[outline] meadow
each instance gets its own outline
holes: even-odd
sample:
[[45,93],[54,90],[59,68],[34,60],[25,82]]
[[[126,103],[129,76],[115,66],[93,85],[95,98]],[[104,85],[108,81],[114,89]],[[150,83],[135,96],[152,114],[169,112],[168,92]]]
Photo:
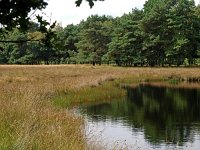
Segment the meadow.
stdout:
[[[88,145],[84,129],[85,125],[84,119],[74,113],[70,108],[75,105],[82,103],[109,101],[124,95],[123,91],[119,91],[112,85],[122,86],[127,83],[134,83],[150,81],[159,81],[168,80],[172,82],[181,81],[194,82],[198,82],[200,78],[200,68],[138,68],[124,67],[102,66],[78,65],[38,65],[33,66],[19,65],[1,65],[0,68],[0,143],[0,149],[5,150],[9,149],[24,150],[32,149],[41,150],[45,149],[52,150],[56,149],[63,150],[67,149],[72,150],[80,150],[91,149],[96,143]],[[200,86],[198,83],[194,86]]]

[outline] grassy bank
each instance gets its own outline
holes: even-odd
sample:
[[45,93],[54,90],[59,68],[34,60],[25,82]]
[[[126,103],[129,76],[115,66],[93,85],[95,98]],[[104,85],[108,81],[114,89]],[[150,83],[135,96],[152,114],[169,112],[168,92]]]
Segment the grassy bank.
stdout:
[[[16,66],[18,65],[6,66],[0,66],[0,119],[0,149],[52,149],[88,149],[84,133],[84,122],[82,118],[74,114],[70,110],[58,107],[54,104],[67,107],[75,103],[81,103],[95,101],[105,101],[114,99],[124,95],[125,94],[117,89],[113,84],[118,85],[122,82],[127,83],[154,80],[179,80],[200,79],[200,68],[125,68],[105,66],[98,66],[94,67],[87,65],[76,65],[42,66]],[[112,81],[115,79],[119,79],[116,81]],[[109,81],[105,83],[104,81]]]

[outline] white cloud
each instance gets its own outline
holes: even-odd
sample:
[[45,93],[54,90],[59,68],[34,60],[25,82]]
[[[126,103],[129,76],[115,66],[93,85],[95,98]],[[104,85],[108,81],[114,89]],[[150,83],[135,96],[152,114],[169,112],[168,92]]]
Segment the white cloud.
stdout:
[[[74,23],[75,24],[79,23],[81,20],[85,19],[89,16],[93,14],[97,14],[101,15],[105,14],[106,15],[110,15],[116,17],[116,16],[120,16],[131,11],[132,9],[136,7],[138,8],[142,8],[146,0],[106,0],[103,2],[95,2],[95,5],[91,10],[87,2],[83,1],[82,5],[80,7],[76,7],[75,2],[75,0],[48,0],[48,5],[46,9],[45,8],[45,13],[53,20],[57,20],[57,21],[62,23],[63,26]],[[198,2],[199,4],[199,0],[195,0],[197,4]]]
[[138,8],[142,8],[143,4],[144,4],[145,0],[106,0],[103,2],[95,2],[95,6],[91,9],[90,8],[88,4],[88,3],[83,0],[83,2],[80,7],[76,7],[75,2],[75,0],[49,0],[47,8],[46,7],[45,12],[49,18],[49,19],[52,18],[52,20],[57,20],[58,22],[62,22],[63,27],[64,26],[68,24],[74,23],[75,24],[79,23],[81,20],[85,19],[89,16],[93,14],[97,14],[101,15],[105,14],[106,15],[110,15],[116,17],[116,16],[120,16],[131,11],[132,9],[136,7]]

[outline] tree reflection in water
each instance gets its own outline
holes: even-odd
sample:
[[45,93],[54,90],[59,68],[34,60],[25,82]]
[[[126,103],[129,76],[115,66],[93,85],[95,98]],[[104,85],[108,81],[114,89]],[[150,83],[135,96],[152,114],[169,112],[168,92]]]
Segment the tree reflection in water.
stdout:
[[120,121],[126,126],[132,129],[132,132],[136,132],[138,128],[143,130],[145,136],[145,140],[147,140],[153,144],[159,144],[166,143],[183,145],[186,142],[193,142],[194,136],[199,134],[200,128],[200,89],[195,89],[165,87],[163,86],[161,87],[149,84],[142,84],[134,88],[128,87],[122,90],[127,90],[127,96],[123,100],[117,101],[113,100],[111,103],[107,103],[95,105],[84,107],[84,112],[95,121],[107,121],[108,119],[113,122]]

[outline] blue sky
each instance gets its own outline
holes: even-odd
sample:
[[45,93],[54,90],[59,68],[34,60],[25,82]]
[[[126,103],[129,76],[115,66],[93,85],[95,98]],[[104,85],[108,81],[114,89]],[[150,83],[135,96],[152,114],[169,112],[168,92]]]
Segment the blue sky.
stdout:
[[[82,20],[93,14],[106,15],[110,15],[116,17],[116,16],[120,16],[131,11],[133,8],[137,8],[141,9],[146,0],[106,0],[103,2],[96,2],[94,7],[91,10],[87,2],[83,1],[82,5],[80,7],[76,7],[75,4],[75,0],[48,0],[48,5],[46,9],[45,8],[45,13],[49,16],[49,20],[51,18],[53,21],[56,20],[64,26],[68,24],[76,24],[80,22]],[[195,0],[197,4],[198,2],[199,4],[199,0]]]

